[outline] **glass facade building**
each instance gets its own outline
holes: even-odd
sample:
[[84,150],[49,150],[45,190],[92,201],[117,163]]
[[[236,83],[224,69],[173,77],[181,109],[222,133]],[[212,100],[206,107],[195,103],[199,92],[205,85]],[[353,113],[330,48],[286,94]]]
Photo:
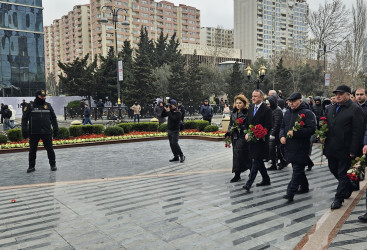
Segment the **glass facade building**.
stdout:
[[42,0],[0,0],[0,96],[32,96],[36,90],[45,89],[45,70],[44,47],[43,20],[43,15]]

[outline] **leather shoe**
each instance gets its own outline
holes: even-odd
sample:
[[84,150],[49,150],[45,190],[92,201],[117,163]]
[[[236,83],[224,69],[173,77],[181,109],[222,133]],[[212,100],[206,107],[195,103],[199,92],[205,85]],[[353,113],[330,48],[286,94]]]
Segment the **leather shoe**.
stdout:
[[292,202],[294,197],[293,195],[287,194],[285,195],[281,198],[286,199],[290,202]]
[[350,191],[346,191],[344,195],[344,199],[346,199],[350,198],[351,194],[352,194],[353,190],[348,190]]
[[271,182],[269,181],[261,181],[261,182],[256,184],[256,186],[266,186],[271,185]]
[[169,162],[173,162],[178,161],[180,160],[178,156],[175,156],[175,157],[169,160]]
[[231,183],[240,181],[241,179],[241,177],[236,175],[230,180]]
[[301,194],[308,193],[309,192],[309,188],[305,189],[300,189],[296,191],[297,194]]
[[51,171],[57,171],[57,169],[56,165],[52,165],[51,167]]
[[278,166],[278,170],[282,170],[284,168],[288,166],[289,165],[285,162],[281,163],[279,163]]
[[242,187],[248,192],[250,191],[250,186],[248,186],[247,184]]
[[271,167],[267,168],[268,171],[277,170],[277,169],[276,165],[272,165]]
[[30,173],[35,171],[35,167],[30,167],[27,169],[27,173]]
[[337,200],[333,200],[335,201],[331,204],[331,209],[339,209],[342,205],[342,201]]
[[359,221],[366,223],[367,223],[367,213],[366,213],[363,215],[358,217]]
[[180,157],[180,163],[183,163],[185,160],[185,156],[183,155],[181,156]]

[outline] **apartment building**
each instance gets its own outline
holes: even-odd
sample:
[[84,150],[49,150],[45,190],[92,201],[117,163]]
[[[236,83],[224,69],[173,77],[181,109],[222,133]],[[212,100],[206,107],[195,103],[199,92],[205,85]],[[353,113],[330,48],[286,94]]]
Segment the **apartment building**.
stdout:
[[200,34],[200,45],[207,46],[211,46],[229,48],[234,48],[234,40],[233,29],[214,28],[212,27],[201,27]]
[[234,0],[234,47],[242,50],[242,57],[254,60],[261,57],[268,59],[284,50],[292,50],[301,55],[307,57],[307,52],[305,46],[308,36],[308,32],[306,19],[309,9],[306,0]]
[[16,1],[0,1],[0,93],[1,96],[32,96],[37,89],[45,88],[45,74],[43,20],[42,0],[18,0]]
[[[110,47],[115,47],[114,28],[112,22],[105,24],[99,22],[103,17],[112,20],[112,12],[106,8],[101,8],[105,6],[119,8],[118,15],[118,21],[116,29],[117,35],[117,46],[119,51],[122,49],[124,40],[129,40],[134,47],[137,46],[141,28],[146,26],[150,39],[157,39],[162,31],[170,37],[175,33],[181,43],[200,44],[200,10],[193,7],[181,4],[177,6],[172,3],[167,1],[141,0],[90,0],[89,5],[81,5],[75,6],[73,10],[61,18],[54,21],[52,25],[44,28],[45,32],[45,43],[47,72],[54,72],[57,76],[60,72],[57,66],[57,61],[66,62],[70,62],[79,56],[79,58],[90,52],[92,58],[96,55],[106,55]],[[130,25],[124,25],[122,21],[128,21]]]

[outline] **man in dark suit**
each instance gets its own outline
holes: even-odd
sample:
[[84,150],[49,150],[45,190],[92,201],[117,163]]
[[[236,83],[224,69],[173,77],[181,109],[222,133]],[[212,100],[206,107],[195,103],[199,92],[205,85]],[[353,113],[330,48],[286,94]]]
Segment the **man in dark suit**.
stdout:
[[[268,130],[268,134],[265,136],[265,140],[259,140],[256,142],[249,142],[249,158],[252,159],[252,167],[249,179],[246,184],[243,188],[249,191],[259,171],[262,176],[262,181],[255,186],[265,186],[270,185],[270,178],[265,167],[264,160],[268,159],[268,154],[269,133],[272,127],[272,110],[263,102],[264,94],[261,90],[254,90],[252,94],[252,101],[253,105],[249,109],[248,114],[248,118],[245,124],[247,130],[250,125],[261,125]],[[246,133],[246,140],[248,140],[248,136]]]
[[347,172],[351,164],[351,160],[359,153],[361,145],[363,141],[363,137],[365,130],[364,114],[362,108],[357,104],[352,102],[351,97],[351,90],[348,86],[342,85],[337,88],[334,92],[336,95],[336,104],[331,106],[331,107],[327,114],[327,121],[329,130],[327,136],[324,153],[328,158],[328,163],[330,171],[339,182],[333,203],[331,205],[331,209],[337,209],[341,207],[344,199],[349,198],[352,192],[352,185],[350,180],[347,175]]

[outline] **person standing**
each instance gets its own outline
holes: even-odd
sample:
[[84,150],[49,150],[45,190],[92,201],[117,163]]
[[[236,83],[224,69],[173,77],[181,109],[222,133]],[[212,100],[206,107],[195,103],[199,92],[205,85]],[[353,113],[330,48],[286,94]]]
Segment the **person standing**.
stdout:
[[171,98],[170,103],[170,107],[165,107],[165,108],[162,113],[162,117],[168,117],[168,126],[167,124],[168,137],[171,150],[174,156],[171,160],[168,161],[172,162],[179,161],[182,163],[185,161],[185,157],[178,143],[180,129],[181,115],[180,111],[177,108],[177,101]]
[[96,106],[97,106],[98,112],[98,116],[102,121],[103,119],[103,112],[105,105],[103,101],[101,100],[103,99],[99,99],[99,101],[98,101]]
[[10,129],[11,128],[10,123],[10,119],[12,115],[12,113],[8,106],[9,105],[4,105],[2,113],[3,121],[3,130],[6,131]]
[[201,107],[200,110],[201,115],[203,116],[203,120],[205,120],[209,122],[210,125],[211,123],[211,122],[213,115],[213,109],[211,105],[210,105],[208,100],[206,99],[205,98],[204,103]]
[[20,104],[22,111],[22,115],[24,111],[24,109],[27,105],[27,101],[26,103],[25,99],[23,99],[21,104]]
[[[265,137],[265,141],[263,140],[259,140],[256,142],[249,142],[249,155],[252,160],[252,166],[249,179],[246,184],[243,188],[249,191],[256,177],[258,172],[260,171],[262,177],[262,181],[255,186],[264,186],[271,185],[270,178],[265,167],[264,160],[267,160],[269,155],[268,145],[269,141],[269,131],[271,131],[272,125],[272,111],[267,105],[263,103],[264,95],[262,91],[257,89],[253,91],[252,96],[252,101],[253,105],[249,109],[248,113],[248,117],[246,121],[246,129],[249,129],[249,125],[261,125],[267,129],[268,133]],[[248,134],[246,134],[246,140],[249,140]]]
[[[366,198],[366,212],[365,214],[358,217],[358,220],[362,222],[367,223],[367,193],[365,194]],[[366,123],[366,128],[365,132],[364,141],[363,154],[366,155],[367,153],[367,125]]]
[[331,205],[331,209],[339,209],[346,198],[349,198],[353,190],[351,182],[347,175],[347,172],[350,167],[351,161],[359,152],[365,130],[365,124],[363,110],[359,105],[351,101],[351,90],[348,86],[342,85],[332,92],[336,94],[336,105],[332,105],[326,117],[329,129],[325,143],[324,153],[328,159],[328,163],[330,171],[338,181],[338,185],[334,200]]
[[320,117],[323,116],[323,110],[322,105],[321,98],[320,96],[316,96],[314,99],[314,103],[311,108],[313,113],[314,113],[316,117],[317,126],[319,129],[319,125]]
[[[276,152],[280,150],[279,143],[280,145],[279,136],[280,126],[281,126],[283,119],[283,113],[281,109],[279,108],[277,103],[278,99],[275,92],[275,95],[271,95],[267,97],[267,101],[269,102],[271,110],[272,110],[272,124],[273,124],[272,128],[269,132],[269,158],[271,161],[271,167],[267,169],[270,170],[277,170],[277,167],[278,155],[282,155]],[[282,161],[283,159],[281,158],[281,164],[285,164]]]
[[29,168],[27,169],[27,173],[34,172],[35,170],[37,149],[39,141],[42,139],[44,146],[47,151],[51,171],[57,171],[55,153],[52,144],[52,135],[51,124],[53,129],[53,136],[57,138],[58,130],[58,125],[56,116],[54,111],[50,103],[46,102],[46,94],[44,90],[36,91],[34,102],[29,103],[25,108],[22,118],[22,135],[25,140],[29,137],[30,150],[29,151]]
[[[231,115],[228,130],[225,136],[227,138],[231,137],[232,146],[233,150],[233,162],[232,173],[236,174],[229,182],[237,182],[241,180],[241,173],[251,168],[251,162],[249,158],[248,143],[245,139],[245,133],[244,135],[245,125],[245,121],[247,120],[249,101],[245,96],[241,94],[234,97],[233,111]],[[238,128],[239,126],[240,131],[231,128],[237,124]]]
[[[302,94],[295,92],[288,99],[290,108],[286,111],[280,130],[279,137],[282,144],[285,145],[285,153],[286,161],[292,164],[293,171],[291,180],[288,185],[286,195],[282,196],[289,201],[293,201],[294,195],[297,193],[305,193],[309,192],[309,184],[305,172],[305,166],[308,164],[310,141],[311,136],[315,133],[316,128],[315,117],[314,115],[306,103],[302,101]],[[299,122],[300,127],[297,131],[293,131],[296,122]]]
[[185,108],[182,103],[182,101],[179,101],[178,104],[178,109],[181,113],[181,121],[184,122],[185,112],[186,114]]
[[3,113],[4,107],[5,105],[2,103],[1,102],[0,110],[1,120],[1,124],[3,124],[3,119],[4,121],[3,117]]
[[130,109],[134,111],[134,124],[137,120],[139,124],[140,120],[141,107],[137,101],[136,101],[132,107]]
[[162,117],[162,113],[164,108],[164,105],[162,100],[159,100],[157,105],[154,110],[155,117],[158,119],[159,123],[159,125],[160,125],[166,121],[166,118],[164,117]]
[[219,113],[220,112],[223,112],[225,104],[225,102],[223,98],[221,98],[219,103],[220,109]]
[[86,105],[85,103],[84,108],[84,118],[83,125],[85,125],[89,123],[91,125],[93,125],[90,117],[91,115],[91,111],[87,103]]
[[12,105],[8,105],[9,110],[10,110],[12,115],[11,116],[9,119],[9,125],[12,130],[13,128],[14,130],[15,126],[16,110],[14,109]]

